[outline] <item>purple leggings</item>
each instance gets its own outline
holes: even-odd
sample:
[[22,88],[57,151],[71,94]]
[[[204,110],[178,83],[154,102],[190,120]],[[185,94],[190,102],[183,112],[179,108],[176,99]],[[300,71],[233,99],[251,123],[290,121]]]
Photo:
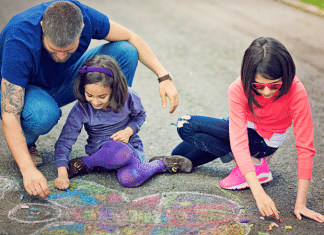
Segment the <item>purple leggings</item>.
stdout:
[[90,169],[96,166],[103,167],[107,169],[117,169],[118,179],[121,185],[125,187],[137,187],[143,183],[153,175],[158,172],[163,172],[165,169],[163,162],[159,160],[155,160],[149,163],[145,163],[141,162],[139,158],[134,154],[131,148],[127,145],[121,142],[117,141],[109,141],[102,145],[99,151],[92,155],[82,158],[84,164]]

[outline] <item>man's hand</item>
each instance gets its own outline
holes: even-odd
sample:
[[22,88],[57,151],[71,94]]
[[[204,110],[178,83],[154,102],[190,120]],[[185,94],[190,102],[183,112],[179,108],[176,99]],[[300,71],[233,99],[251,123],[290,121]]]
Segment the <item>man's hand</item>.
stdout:
[[39,196],[44,199],[48,196],[50,195],[50,193],[47,185],[47,181],[43,174],[35,167],[33,168],[22,172],[24,186],[27,192],[31,195],[35,196]]
[[133,132],[132,128],[128,127],[127,127],[123,130],[121,130],[113,134],[110,138],[114,140],[115,141],[119,141],[124,143],[128,143],[130,137],[133,133]]
[[170,100],[171,106],[169,113],[173,113],[177,107],[179,102],[177,91],[172,81],[168,79],[163,81],[159,84],[160,95],[161,97],[162,107],[165,108],[167,107],[167,96]]
[[[139,61],[153,72],[159,77],[166,75],[168,72],[162,65],[151,50],[144,40],[136,34],[130,30],[119,24],[115,22],[110,20],[110,30],[108,34],[105,39],[110,42],[113,41],[127,41],[133,45],[134,45],[138,53],[138,57]],[[175,87],[171,80],[166,80],[161,82],[159,86],[160,94],[162,102],[162,107],[165,108],[167,107],[167,97],[169,97],[171,105],[170,113],[173,113],[176,108],[177,108],[179,100],[178,99],[178,95]]]

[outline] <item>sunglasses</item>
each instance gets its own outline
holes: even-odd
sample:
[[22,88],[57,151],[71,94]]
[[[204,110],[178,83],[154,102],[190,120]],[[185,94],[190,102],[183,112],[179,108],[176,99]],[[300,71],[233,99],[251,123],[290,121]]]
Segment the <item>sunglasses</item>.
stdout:
[[276,83],[270,83],[266,84],[260,83],[251,83],[252,88],[256,90],[264,90],[265,87],[267,87],[271,90],[279,90],[281,88],[282,84],[282,82],[278,82]]

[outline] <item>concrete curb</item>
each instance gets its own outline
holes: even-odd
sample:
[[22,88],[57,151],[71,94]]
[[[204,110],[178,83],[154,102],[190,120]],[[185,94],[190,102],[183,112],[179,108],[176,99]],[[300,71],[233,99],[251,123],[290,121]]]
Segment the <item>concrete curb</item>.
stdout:
[[301,10],[317,15],[321,17],[324,17],[324,9],[320,9],[319,7],[309,4],[302,2],[298,0],[275,0],[281,2],[282,2],[288,5],[290,5],[300,10]]

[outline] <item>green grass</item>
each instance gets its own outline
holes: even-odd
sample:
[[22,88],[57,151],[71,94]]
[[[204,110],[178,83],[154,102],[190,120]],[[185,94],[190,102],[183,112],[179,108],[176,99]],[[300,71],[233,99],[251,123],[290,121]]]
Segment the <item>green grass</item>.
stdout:
[[317,6],[322,9],[324,9],[324,0],[299,0],[308,4],[309,4]]

